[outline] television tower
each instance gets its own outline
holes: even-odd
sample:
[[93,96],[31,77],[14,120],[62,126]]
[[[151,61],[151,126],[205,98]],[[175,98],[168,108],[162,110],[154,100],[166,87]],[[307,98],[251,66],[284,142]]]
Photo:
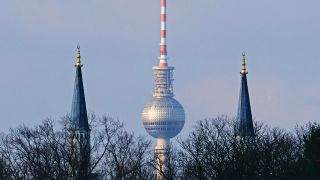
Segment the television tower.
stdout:
[[174,96],[173,89],[173,73],[174,67],[168,66],[167,48],[166,37],[167,33],[166,26],[166,0],[161,0],[161,32],[160,55],[159,59],[160,61],[158,66],[153,67],[154,73],[154,87],[153,100],[143,109],[142,116],[143,124],[146,130],[152,137],[157,138],[157,142],[156,144],[155,151],[157,159],[157,180],[161,180],[164,179],[165,165],[166,154],[168,147],[171,138],[175,137],[182,129],[184,125],[185,121],[185,114],[184,110],[182,106],[177,100],[172,97]]

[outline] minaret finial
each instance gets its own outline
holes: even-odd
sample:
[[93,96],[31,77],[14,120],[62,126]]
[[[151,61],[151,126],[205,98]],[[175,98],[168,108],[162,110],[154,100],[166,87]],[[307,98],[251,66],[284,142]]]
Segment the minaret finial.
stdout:
[[82,66],[81,61],[80,49],[80,45],[78,43],[77,48],[77,53],[76,62],[75,66]]
[[242,68],[241,72],[242,76],[243,74],[247,74],[248,72],[246,70],[246,55],[244,51],[242,54]]

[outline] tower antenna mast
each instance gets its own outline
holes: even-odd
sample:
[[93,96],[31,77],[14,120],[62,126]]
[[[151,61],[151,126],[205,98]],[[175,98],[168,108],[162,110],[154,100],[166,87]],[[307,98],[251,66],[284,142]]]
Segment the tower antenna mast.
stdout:
[[167,54],[167,44],[166,40],[167,32],[166,26],[167,26],[166,22],[167,18],[166,9],[166,0],[161,0],[161,35],[160,50],[160,54],[159,61],[160,59],[159,66],[160,67],[166,67],[168,66],[167,59],[168,59]]

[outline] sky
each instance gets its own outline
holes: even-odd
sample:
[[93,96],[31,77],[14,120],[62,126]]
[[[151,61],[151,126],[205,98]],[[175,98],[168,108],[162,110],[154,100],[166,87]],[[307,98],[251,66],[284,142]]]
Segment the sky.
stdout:
[[[152,67],[158,64],[160,33],[160,0],[45,0],[2,0],[0,7],[0,104],[1,123],[0,131],[5,132],[20,125],[35,126],[48,117],[56,120],[70,112],[72,99],[75,68],[76,47],[80,43],[83,66],[83,75],[88,113],[111,116],[124,122],[127,129],[141,135],[146,135],[140,117],[143,107],[152,99],[153,81]],[[253,116],[257,120],[274,127],[293,129],[296,124],[302,125],[310,121],[320,122],[320,78],[319,74],[320,60],[320,11],[320,1],[314,0],[226,0],[167,0],[168,26],[168,46],[169,64],[175,67],[174,78],[175,97],[184,106],[186,113],[186,123],[181,135],[188,134],[198,120],[223,114],[233,117],[236,113],[240,86],[241,55],[244,50],[247,55],[248,80]]]

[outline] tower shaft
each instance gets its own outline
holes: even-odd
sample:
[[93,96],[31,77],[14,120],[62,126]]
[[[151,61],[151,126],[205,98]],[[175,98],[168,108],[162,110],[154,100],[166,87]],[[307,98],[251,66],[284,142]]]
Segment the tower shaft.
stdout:
[[169,139],[159,138],[158,137],[155,149],[156,161],[156,167],[157,171],[156,174],[156,178],[157,180],[161,180],[165,179],[166,167],[166,157],[168,152],[167,152],[169,147],[170,141]]

